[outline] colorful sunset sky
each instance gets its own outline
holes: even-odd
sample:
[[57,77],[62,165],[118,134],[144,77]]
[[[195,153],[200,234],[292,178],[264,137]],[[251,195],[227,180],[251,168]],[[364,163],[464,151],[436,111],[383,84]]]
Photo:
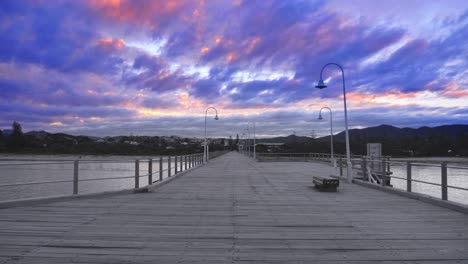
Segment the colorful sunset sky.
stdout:
[[332,109],[335,133],[344,130],[343,94],[341,73],[337,67],[327,67],[323,73],[328,88],[321,90],[315,88],[323,65],[330,62],[341,63],[345,71],[350,129],[387,124],[400,127],[413,127],[468,123],[468,0],[396,0],[392,1],[356,0],[307,1],[281,0],[76,0],[1,0],[0,6],[0,128],[8,129],[16,119],[26,131],[41,130],[79,135],[102,136],[131,135],[176,135],[186,137],[203,137],[206,108],[212,106],[218,110],[220,120],[214,121],[214,111],[208,111],[208,136],[227,137],[244,133],[248,122],[255,122],[258,137],[286,135],[323,136],[329,133],[328,112],[321,121],[317,119],[320,108],[326,105]]

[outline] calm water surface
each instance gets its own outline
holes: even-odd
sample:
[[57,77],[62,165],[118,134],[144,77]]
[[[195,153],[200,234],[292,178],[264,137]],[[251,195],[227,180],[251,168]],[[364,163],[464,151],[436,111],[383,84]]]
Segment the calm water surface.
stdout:
[[[73,191],[73,160],[80,160],[79,175],[79,180],[94,179],[101,179],[111,177],[130,177],[127,179],[83,181],[79,182],[79,194],[92,193],[133,188],[134,184],[135,164],[135,159],[146,160],[141,162],[139,167],[140,175],[148,174],[148,157],[122,156],[85,156],[63,155],[59,156],[49,155],[0,155],[0,185],[4,184],[64,180],[71,181],[63,183],[53,183],[17,186],[0,186],[0,201],[28,198],[61,195],[70,195]],[[420,158],[411,160],[420,164],[412,166],[412,179],[441,184],[441,173],[440,162],[448,161],[448,185],[457,187],[468,188],[468,158]],[[413,182],[412,188],[413,192],[427,194],[439,198],[441,197],[441,187],[422,183]],[[468,204],[468,191],[448,188],[448,200]],[[391,164],[391,170],[394,176],[406,179],[406,159],[392,159],[402,164]],[[406,180],[392,178],[392,184],[394,188],[406,190]],[[148,182],[148,176],[142,176],[140,180],[140,186],[145,186]],[[159,160],[154,160],[153,165],[153,172],[157,172],[159,168]],[[153,181],[159,178],[159,173],[154,173]],[[175,172],[173,160],[172,161],[171,175]],[[163,170],[167,170],[167,162],[164,162]],[[164,178],[167,178],[167,171],[164,171]],[[152,159],[159,159],[157,156]],[[464,169],[454,167],[464,167]]]
[[[408,161],[415,162],[412,166],[412,179],[438,184],[441,185],[441,162],[447,162],[447,183],[449,187],[448,189],[448,200],[466,204],[468,204],[468,191],[449,188],[452,186],[468,189],[468,158],[443,158],[431,157],[429,158],[394,159],[391,160],[398,162],[402,161],[402,164],[392,164],[390,170],[394,173],[392,175],[403,179],[398,179],[392,178],[391,183],[395,189],[396,188],[406,190],[407,186],[406,178],[407,168],[405,163]],[[424,183],[412,182],[412,192],[427,194],[441,199],[441,187]]]
[[[148,157],[122,156],[83,156],[63,155],[59,156],[47,155],[0,155],[0,185],[5,184],[66,180],[71,182],[57,183],[51,183],[16,186],[0,186],[0,201],[49,196],[65,195],[69,195],[73,193],[73,160],[79,160],[79,193],[82,194],[127,189],[134,187],[135,163],[136,158],[142,160],[139,165],[139,175],[148,175]],[[153,182],[159,178],[159,157],[151,157],[153,160]],[[85,181],[88,179],[101,179],[111,177],[130,177],[126,179],[99,180]],[[148,184],[148,177],[144,176],[140,178],[140,186],[144,186]],[[167,178],[167,162],[163,162],[164,178]],[[172,158],[171,174],[175,173],[174,162]]]

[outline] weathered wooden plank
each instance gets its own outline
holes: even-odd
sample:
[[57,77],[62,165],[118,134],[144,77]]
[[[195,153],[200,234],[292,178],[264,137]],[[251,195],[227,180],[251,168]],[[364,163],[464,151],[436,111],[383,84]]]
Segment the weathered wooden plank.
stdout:
[[468,216],[459,213],[420,202],[354,185],[342,184],[336,193],[322,193],[310,188],[312,175],[331,175],[333,169],[326,165],[310,163],[256,163],[235,153],[230,153],[159,188],[154,193],[138,194],[125,194],[117,196],[92,198],[0,210],[0,263],[209,263],[389,263],[468,263]]

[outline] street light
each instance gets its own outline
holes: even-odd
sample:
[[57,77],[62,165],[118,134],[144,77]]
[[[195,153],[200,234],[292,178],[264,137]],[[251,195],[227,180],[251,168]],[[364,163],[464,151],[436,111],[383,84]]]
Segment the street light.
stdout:
[[247,127],[248,141],[247,139],[248,144],[247,146],[248,152],[248,156],[251,157],[251,136],[249,123],[247,123]]
[[218,116],[218,112],[217,112],[216,108],[212,107],[208,107],[205,112],[205,136],[204,153],[204,161],[207,162],[209,158],[209,151],[207,143],[207,113],[209,109],[211,109],[215,110],[216,114],[214,118],[215,120],[219,120]]
[[336,167],[336,163],[334,157],[333,139],[333,134],[332,117],[332,110],[328,107],[322,107],[319,112],[319,115],[318,119],[321,120],[323,119],[321,113],[323,109],[325,109],[329,110],[330,114],[330,132],[331,150],[331,163],[333,167]]
[[319,89],[323,89],[327,87],[324,83],[322,76],[323,72],[323,71],[327,66],[332,65],[339,67],[342,73],[343,95],[344,104],[345,126],[346,147],[347,169],[347,180],[348,182],[352,182],[352,166],[350,156],[349,135],[348,129],[347,110],[346,98],[345,79],[343,67],[336,63],[326,63],[322,68],[320,74],[320,79],[318,83],[315,87]]

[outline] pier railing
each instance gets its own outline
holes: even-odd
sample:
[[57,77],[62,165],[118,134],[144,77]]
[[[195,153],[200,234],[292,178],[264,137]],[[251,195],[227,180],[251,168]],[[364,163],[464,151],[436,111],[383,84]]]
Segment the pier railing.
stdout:
[[[393,159],[389,156],[384,156],[378,159],[357,155],[351,155],[351,161],[355,179],[371,183],[371,184],[389,187],[412,193],[418,193],[427,195],[444,200],[450,200],[465,204],[468,204],[468,167],[444,162],[440,163],[402,160],[397,160]],[[347,164],[345,155],[337,154],[334,155],[335,163],[331,162],[331,155],[328,153],[257,153],[257,161],[310,161],[336,164],[337,173],[341,177],[345,176]]]
[[[362,156],[360,168],[356,173],[362,180],[374,184],[396,188],[410,193],[414,192],[421,193],[443,200],[450,200],[466,204],[468,204],[467,196],[468,198],[468,167],[451,164],[447,162],[436,163],[432,162],[389,160],[375,160]],[[370,163],[381,163],[380,168],[384,168],[384,170],[371,170]]]
[[[8,194],[9,190],[13,199],[32,198],[46,196],[53,194],[73,194],[94,193],[113,190],[136,189],[156,183],[203,164],[203,153],[194,153],[196,154],[171,156],[151,157],[136,159],[112,159],[88,160],[84,159],[72,160],[58,160],[48,161],[44,160],[24,161],[16,160],[0,164],[0,196],[0,200],[12,200]],[[210,152],[210,160],[226,153],[225,151]],[[28,186],[34,186],[34,194],[30,194],[32,187]],[[82,191],[81,185],[87,185]],[[28,192],[24,195],[17,192]]]
[[[316,161],[331,162],[331,153],[315,153],[311,152],[305,153],[266,153],[262,152],[260,153],[256,153],[256,159],[259,161],[312,161]],[[345,159],[346,155],[336,154],[334,156],[335,160],[341,159]],[[351,155],[351,159],[358,159],[362,156],[358,155]]]

